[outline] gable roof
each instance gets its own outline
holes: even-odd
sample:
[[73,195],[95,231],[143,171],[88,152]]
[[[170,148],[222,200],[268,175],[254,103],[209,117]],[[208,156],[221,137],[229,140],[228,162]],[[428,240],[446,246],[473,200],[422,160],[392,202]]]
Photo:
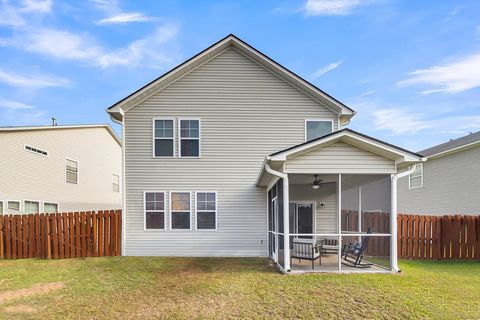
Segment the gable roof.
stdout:
[[362,141],[365,145],[370,144],[395,154],[419,160],[422,158],[422,155],[383,141],[361,133],[348,128],[345,128],[300,144],[284,149],[269,155],[270,158],[282,158],[308,150],[319,145],[336,141],[346,137],[349,137],[354,140]]
[[77,129],[100,128],[105,128],[111,135],[117,143],[121,146],[121,139],[117,135],[113,129],[107,124],[84,124],[80,125],[57,125],[53,126],[49,125],[33,126],[12,126],[0,127],[0,132],[10,132],[25,131],[48,130],[56,130]]
[[134,107],[196,68],[231,47],[235,48],[248,57],[274,73],[282,79],[319,101],[321,101],[329,108],[340,116],[344,120],[350,119],[355,113],[355,111],[309,82],[262,53],[234,35],[230,34],[181,64],[162,75],[113,105],[106,110],[115,119],[121,121],[124,112]]
[[426,157],[440,156],[441,155],[455,151],[460,150],[480,142],[480,131],[470,134],[469,135],[458,138],[426,149],[418,152],[419,153]]

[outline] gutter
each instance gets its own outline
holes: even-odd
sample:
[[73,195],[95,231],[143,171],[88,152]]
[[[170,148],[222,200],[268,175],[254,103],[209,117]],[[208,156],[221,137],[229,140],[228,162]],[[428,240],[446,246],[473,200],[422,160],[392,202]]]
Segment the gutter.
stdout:
[[268,157],[266,162],[265,160],[265,168],[267,172],[282,179],[283,179],[283,221],[284,227],[283,232],[284,252],[284,270],[290,273],[290,262],[289,255],[290,257],[289,248],[290,245],[289,242],[289,185],[288,174],[274,170],[270,167],[269,163],[269,159]]
[[[397,272],[401,272],[398,266],[397,239],[398,235],[397,216],[397,183],[399,179],[412,174],[415,170],[415,164],[406,171],[392,175],[391,178],[391,208],[390,227],[391,239],[390,237],[391,255],[391,267],[392,271]],[[424,161],[422,158],[422,162]]]

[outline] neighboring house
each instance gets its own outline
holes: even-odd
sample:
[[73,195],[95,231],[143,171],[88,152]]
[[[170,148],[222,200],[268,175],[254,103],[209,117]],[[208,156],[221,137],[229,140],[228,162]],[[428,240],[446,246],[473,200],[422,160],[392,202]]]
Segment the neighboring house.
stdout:
[[455,214],[470,215],[480,215],[480,131],[418,152],[426,158],[426,162],[418,165],[415,172],[398,184],[398,212],[434,215],[451,215]]
[[14,213],[57,212],[108,209],[116,209],[121,208],[121,141],[109,125],[68,125],[60,126],[0,127],[0,202],[0,214]]
[[[339,245],[365,233],[363,229],[345,230],[341,222],[342,191],[387,177],[392,183],[391,196],[395,198],[395,183],[399,172],[422,160],[419,155],[348,129],[343,128],[355,114],[353,110],[234,36],[230,35],[123,99],[107,110],[113,120],[122,124],[124,152],[124,210],[123,255],[192,256],[269,256],[285,271],[298,271],[304,267],[296,260],[290,263],[291,242],[297,238],[306,237],[318,239],[335,238]],[[320,268],[324,270],[342,270],[340,255],[325,257]],[[393,217],[390,231],[370,235],[384,238],[395,252],[396,222]],[[396,254],[391,254],[390,269],[397,270]],[[397,212],[393,202],[392,217]]]

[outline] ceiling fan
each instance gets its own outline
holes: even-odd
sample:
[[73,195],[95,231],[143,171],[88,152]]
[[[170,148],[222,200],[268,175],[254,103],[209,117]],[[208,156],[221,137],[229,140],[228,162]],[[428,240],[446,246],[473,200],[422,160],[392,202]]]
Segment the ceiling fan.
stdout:
[[317,177],[320,175],[314,175],[314,181],[312,183],[312,188],[316,190],[320,188],[321,186],[329,184],[333,184],[336,182],[321,182],[324,180]]

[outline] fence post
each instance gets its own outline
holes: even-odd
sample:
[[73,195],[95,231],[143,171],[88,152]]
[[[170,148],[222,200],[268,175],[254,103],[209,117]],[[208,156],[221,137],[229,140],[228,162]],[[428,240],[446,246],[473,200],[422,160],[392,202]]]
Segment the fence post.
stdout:
[[46,214],[45,216],[46,228],[46,245],[47,259],[51,259],[51,245],[50,226],[50,215]]

